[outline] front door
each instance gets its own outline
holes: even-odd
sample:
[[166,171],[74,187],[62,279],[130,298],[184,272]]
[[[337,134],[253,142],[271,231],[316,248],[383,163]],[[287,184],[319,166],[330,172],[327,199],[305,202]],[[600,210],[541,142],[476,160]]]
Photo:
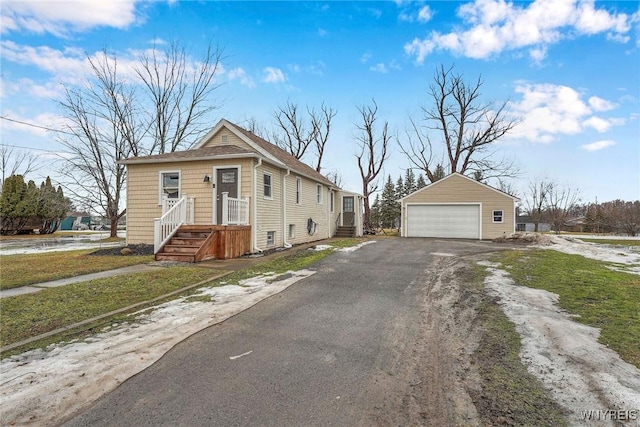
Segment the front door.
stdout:
[[354,224],[355,214],[354,196],[344,196],[342,200],[343,224],[345,226],[350,226]]
[[227,192],[229,197],[236,198],[238,197],[238,168],[226,168],[224,169],[217,169],[216,176],[216,187],[213,192],[216,196],[216,224],[222,224],[222,193]]

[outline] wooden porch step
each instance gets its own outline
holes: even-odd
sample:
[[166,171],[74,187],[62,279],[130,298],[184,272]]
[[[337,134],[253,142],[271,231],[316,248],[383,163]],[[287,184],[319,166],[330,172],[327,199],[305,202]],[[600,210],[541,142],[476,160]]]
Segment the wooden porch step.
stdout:
[[200,247],[200,245],[194,246],[183,245],[177,244],[166,244],[161,252],[166,253],[176,253],[195,254]]
[[338,226],[335,233],[334,237],[354,237],[355,235],[355,227],[351,226]]
[[174,253],[170,253],[160,252],[156,254],[155,259],[158,261],[171,261],[180,262],[195,263],[195,254]]
[[173,236],[170,240],[168,244],[170,245],[193,246],[198,247],[202,245],[205,241],[208,236],[202,237],[177,237]]

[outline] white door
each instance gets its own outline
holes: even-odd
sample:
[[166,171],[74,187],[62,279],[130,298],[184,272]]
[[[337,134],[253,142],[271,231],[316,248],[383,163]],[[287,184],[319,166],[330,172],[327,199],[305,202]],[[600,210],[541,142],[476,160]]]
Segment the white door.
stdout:
[[480,205],[407,205],[406,213],[407,217],[407,228],[406,235],[409,237],[425,237],[458,238],[480,239]]

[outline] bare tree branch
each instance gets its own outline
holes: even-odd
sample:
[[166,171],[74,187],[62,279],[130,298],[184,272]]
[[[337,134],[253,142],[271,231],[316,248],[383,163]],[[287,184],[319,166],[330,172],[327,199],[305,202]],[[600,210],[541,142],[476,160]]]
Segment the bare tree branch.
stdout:
[[483,82],[481,78],[470,84],[465,81],[462,75],[453,72],[453,67],[446,69],[442,65],[435,71],[433,83],[429,87],[428,95],[433,106],[422,108],[422,126],[410,117],[410,127],[407,131],[407,142],[400,144],[401,150],[414,166],[424,171],[430,181],[434,183],[436,162],[434,154],[434,146],[431,139],[433,133],[441,135],[442,141],[439,145],[444,155],[440,161],[451,173],[457,172],[463,174],[478,172],[484,179],[517,176],[519,172],[513,161],[495,159],[495,150],[489,149],[501,138],[513,129],[518,122],[506,119],[506,101],[495,108],[491,103],[482,103],[480,99]]
[[391,138],[388,131],[388,122],[384,122],[380,130],[376,125],[378,107],[375,100],[371,100],[373,105],[357,107],[363,121],[359,124],[355,124],[360,134],[356,137],[360,148],[360,153],[356,155],[358,165],[362,181],[364,204],[364,225],[366,229],[371,228],[369,196],[378,190],[377,178],[384,164],[388,157],[388,153],[387,149]]

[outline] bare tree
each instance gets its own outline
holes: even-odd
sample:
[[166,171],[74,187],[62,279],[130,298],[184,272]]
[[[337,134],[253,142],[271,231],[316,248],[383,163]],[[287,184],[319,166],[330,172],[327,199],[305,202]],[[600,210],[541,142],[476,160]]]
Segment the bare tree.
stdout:
[[210,98],[213,92],[220,86],[215,80],[223,58],[222,50],[209,45],[203,58],[194,65],[189,63],[185,49],[173,42],[163,51],[152,49],[142,54],[139,59],[139,65],[134,69],[146,89],[145,93],[152,103],[147,111],[152,143],[148,150],[149,154],[172,152],[182,147],[187,142],[194,143],[209,129],[210,123],[206,120],[208,114],[217,107]]
[[[67,128],[61,142],[72,155],[65,161],[66,165],[60,172],[66,179],[65,186],[73,198],[84,205],[98,205],[111,223],[111,237],[117,236],[117,222],[126,211],[120,209],[121,199],[124,193],[126,174],[125,166],[117,163],[117,161],[138,153],[141,149],[143,133],[138,117],[134,109],[134,89],[128,87],[119,80],[116,57],[111,59],[105,54],[95,60],[88,59],[95,79],[85,87],[65,88],[65,98],[60,104],[67,118]],[[66,137],[68,133],[74,137]]]
[[273,136],[275,144],[300,160],[307,154],[310,147],[315,150],[316,162],[316,171],[320,172],[325,148],[330,133],[331,121],[338,112],[322,103],[320,109],[306,107],[306,114],[300,113],[298,105],[288,100],[286,105],[278,108],[274,115],[278,130]]
[[374,99],[372,101],[373,105],[358,107],[362,120],[361,124],[355,124],[359,132],[357,139],[360,149],[360,153],[356,155],[359,169],[362,180],[364,204],[364,225],[365,229],[371,229],[369,196],[378,190],[377,178],[388,156],[387,150],[391,137],[388,132],[388,122],[384,122],[381,128],[377,126],[376,122],[378,118],[378,107]]
[[544,219],[548,202],[551,192],[556,185],[554,182],[547,178],[541,178],[536,181],[530,181],[526,190],[525,205],[526,212],[534,223],[534,232],[539,232],[539,225]]
[[570,214],[576,207],[580,200],[578,189],[573,189],[569,187],[564,187],[556,185],[553,185],[547,196],[547,209],[550,221],[554,230],[558,233],[567,220]]
[[336,170],[326,173],[325,177],[335,184],[338,188],[342,188],[343,183],[343,179],[341,173]]
[[72,155],[61,172],[66,178],[65,189],[80,205],[93,207],[109,219],[112,237],[117,235],[117,222],[126,212],[121,206],[126,184],[126,168],[117,162],[127,157],[175,151],[200,137],[208,129],[207,114],[214,109],[210,96],[217,87],[215,77],[221,58],[220,52],[209,47],[203,60],[194,65],[188,61],[184,50],[172,45],[163,53],[154,51],[141,55],[138,65],[134,66],[136,78],[128,79],[119,73],[117,57],[107,55],[106,49],[98,58],[88,57],[91,75],[83,86],[65,86],[65,98],[59,103],[68,121],[61,141]]
[[[435,169],[438,163],[443,163],[450,173],[457,172],[463,174],[477,172],[485,179],[504,177],[513,177],[519,174],[514,162],[496,157],[495,143],[515,127],[516,122],[506,119],[506,101],[496,106],[481,101],[482,78],[470,84],[464,80],[462,75],[453,72],[453,67],[446,69],[441,65],[434,74],[434,80],[429,88],[428,95],[434,105],[422,108],[423,115],[421,123],[410,117],[410,128],[406,131],[407,141],[399,144],[402,151],[414,166],[424,171],[431,183],[436,181]],[[432,138],[434,133],[439,134],[441,139],[434,145]]]
[[29,151],[23,150],[15,150],[14,148],[2,145],[0,147],[0,165],[1,173],[0,190],[7,177],[19,174],[25,176],[36,171],[42,166],[37,155]]

